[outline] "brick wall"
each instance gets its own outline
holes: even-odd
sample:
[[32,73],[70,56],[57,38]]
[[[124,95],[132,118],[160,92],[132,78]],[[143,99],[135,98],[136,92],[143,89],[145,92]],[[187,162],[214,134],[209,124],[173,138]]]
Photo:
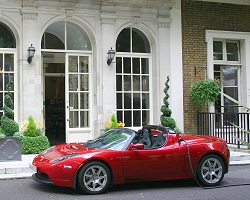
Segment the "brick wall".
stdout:
[[205,30],[220,30],[229,31],[246,32],[250,32],[250,6],[230,4],[226,4],[210,2],[197,1],[189,0],[182,0],[182,28],[183,50],[183,67],[184,81],[183,79],[184,86],[183,90],[184,94],[184,131],[187,133],[197,133],[197,114],[199,107],[193,105],[190,100],[189,92],[191,84],[195,81],[199,79],[199,75],[205,77],[206,73],[207,59],[206,55],[206,51]]

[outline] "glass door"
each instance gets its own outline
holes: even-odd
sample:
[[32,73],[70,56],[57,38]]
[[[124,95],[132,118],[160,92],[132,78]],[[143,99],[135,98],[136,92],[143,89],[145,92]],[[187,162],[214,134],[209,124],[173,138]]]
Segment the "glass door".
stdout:
[[[90,116],[91,116],[90,105],[90,97],[91,99],[90,90],[90,68],[89,70],[90,62],[90,55],[68,54],[66,57],[66,105],[66,133],[67,141],[71,142],[72,141],[79,141],[79,138],[86,138],[82,134],[86,133],[86,130],[90,128],[91,121]],[[85,128],[85,132],[83,131]]]

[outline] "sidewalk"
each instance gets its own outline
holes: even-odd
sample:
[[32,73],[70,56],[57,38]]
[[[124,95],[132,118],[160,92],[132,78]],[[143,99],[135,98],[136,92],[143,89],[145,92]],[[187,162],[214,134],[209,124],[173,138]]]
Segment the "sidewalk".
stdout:
[[[29,166],[33,159],[36,155],[22,155],[22,161],[1,162],[0,163],[0,179],[6,179],[25,178],[30,178],[34,172]],[[250,150],[241,150],[234,148],[230,148],[231,157],[230,158],[230,165],[250,165]]]

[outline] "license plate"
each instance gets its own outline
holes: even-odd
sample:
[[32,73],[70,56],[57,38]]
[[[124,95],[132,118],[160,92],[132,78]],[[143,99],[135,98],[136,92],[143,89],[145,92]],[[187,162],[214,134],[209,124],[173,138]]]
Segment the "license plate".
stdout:
[[37,172],[37,167],[30,163],[29,162],[29,166],[33,171]]

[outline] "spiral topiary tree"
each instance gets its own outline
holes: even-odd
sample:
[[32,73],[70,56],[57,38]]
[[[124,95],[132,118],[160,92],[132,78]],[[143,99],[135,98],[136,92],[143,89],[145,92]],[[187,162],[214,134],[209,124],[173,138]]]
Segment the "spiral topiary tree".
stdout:
[[4,99],[4,107],[3,105],[4,114],[1,118],[0,123],[1,128],[1,132],[7,136],[13,136],[15,132],[17,132],[19,131],[19,127],[17,122],[14,121],[13,103],[12,99],[12,95],[10,92],[11,89],[14,83],[13,81],[13,77],[11,75],[9,81],[9,82],[6,86],[8,93],[5,94]]
[[165,83],[165,87],[163,91],[164,91],[165,95],[165,98],[164,96],[163,101],[164,105],[161,106],[161,109],[160,109],[163,114],[161,115],[160,120],[162,125],[166,127],[168,127],[172,129],[174,129],[176,127],[176,123],[174,119],[171,116],[172,112],[170,108],[169,107],[169,101],[168,103],[169,96],[168,92],[169,88],[169,84],[168,86],[169,80],[169,76],[167,76],[167,81]]

